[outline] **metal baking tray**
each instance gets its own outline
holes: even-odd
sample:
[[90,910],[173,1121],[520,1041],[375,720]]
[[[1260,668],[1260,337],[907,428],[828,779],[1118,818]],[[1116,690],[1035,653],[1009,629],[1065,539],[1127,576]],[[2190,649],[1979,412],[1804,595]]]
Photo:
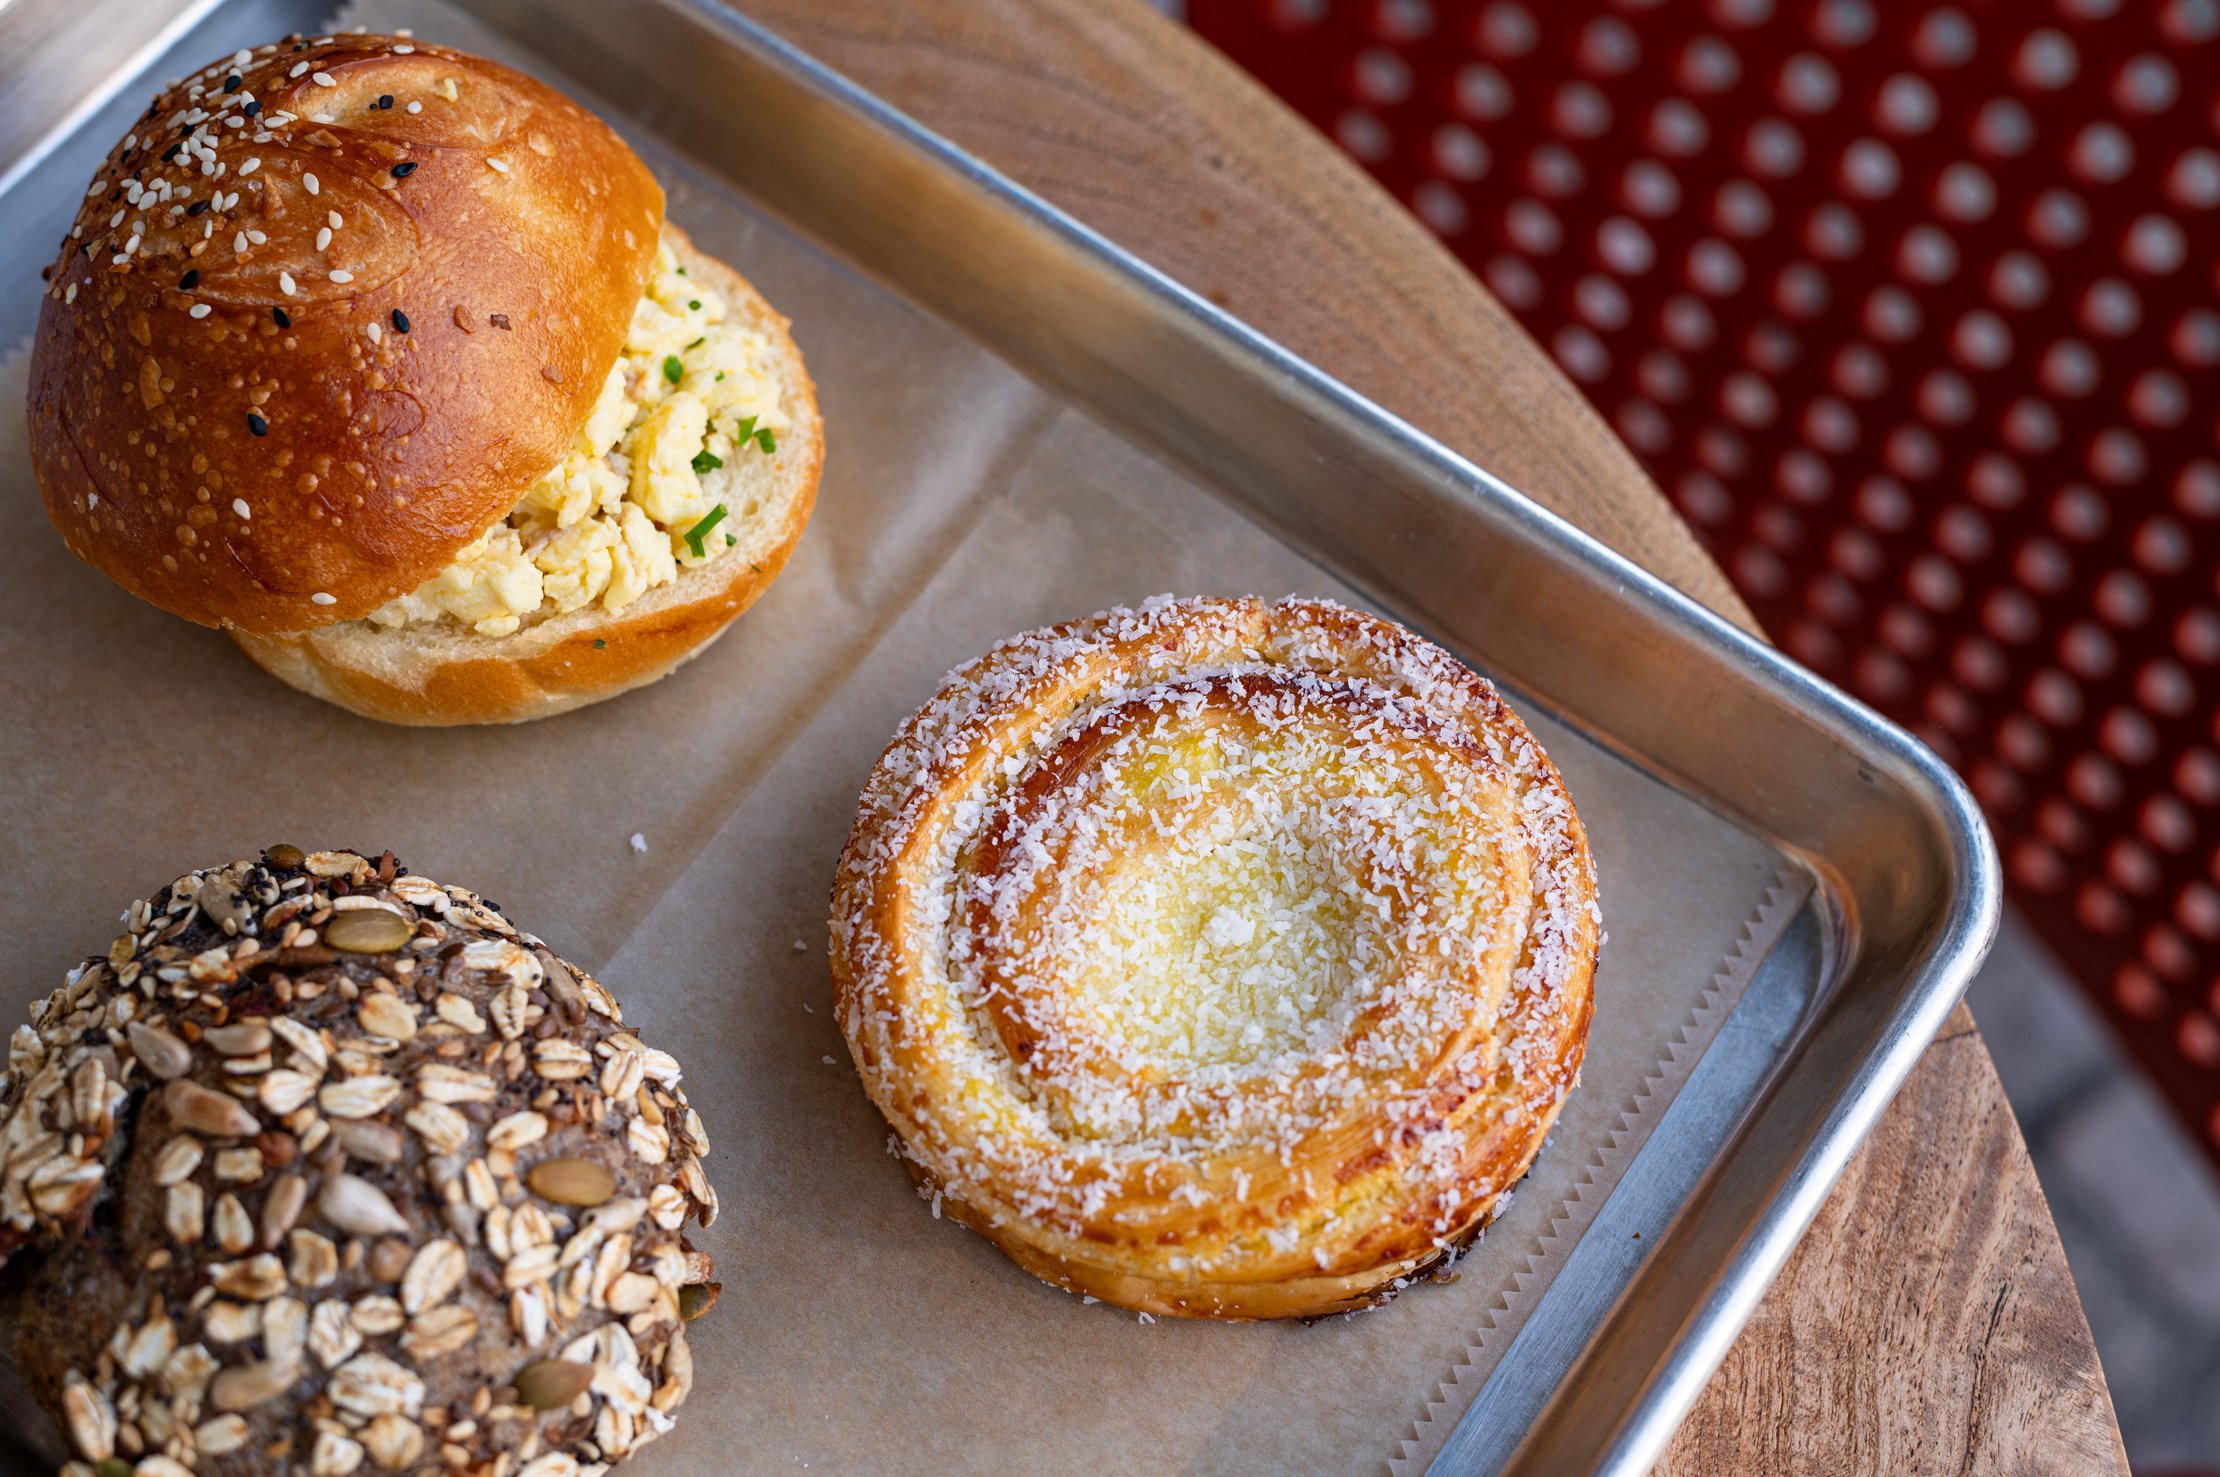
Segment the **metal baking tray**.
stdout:
[[[707,0],[461,0],[461,7],[608,99],[652,99],[630,121],[683,146],[747,197],[852,266],[965,332],[1038,383],[1197,479],[1394,613],[1598,742],[1768,840],[1811,872],[1813,898],[1773,950],[1591,1229],[1583,1238],[1434,1462],[1434,1472],[1640,1474],[1658,1456],[1847,1164],[1961,994],[1996,930],[2000,881],[1993,845],[1967,790],[1934,755],[1894,726],[747,19]],[[0,159],[0,281],[23,282],[46,261],[86,174],[153,84],[249,36],[319,29],[331,0],[203,0],[177,11],[142,0],[98,0],[65,9],[33,0],[1,21]],[[19,343],[34,321],[33,293],[0,297],[0,342]]]

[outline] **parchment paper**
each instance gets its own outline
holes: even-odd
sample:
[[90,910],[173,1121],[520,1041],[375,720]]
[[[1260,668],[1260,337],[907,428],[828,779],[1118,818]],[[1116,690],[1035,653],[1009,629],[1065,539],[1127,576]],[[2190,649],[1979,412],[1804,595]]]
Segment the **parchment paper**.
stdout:
[[[994,358],[770,224],[636,130],[628,130],[671,190],[671,214],[789,314],[821,392],[829,454],[815,521],[782,580],[721,642],[661,685],[579,713],[516,729],[411,731],[361,721],[268,680],[221,638],[138,603],[71,559],[45,521],[29,477],[21,411],[0,416],[0,975],[0,1008],[11,1023],[80,956],[105,949],[121,907],[184,871],[284,842],[394,849],[412,868],[477,887],[611,985],[644,1035],[677,1053],[710,1133],[725,1215],[697,1241],[715,1254],[726,1296],[694,1331],[698,1384],[676,1431],[627,1468],[642,1475],[807,1469],[915,1472],[1421,1471],[1799,903],[1807,883],[1766,845],[1542,717],[1526,715],[1564,773],[1597,852],[1608,935],[1584,1080],[1530,1179],[1447,1285],[1420,1286],[1383,1310],[1310,1327],[1147,1323],[1040,1285],[920,1201],[853,1074],[828,1006],[825,899],[857,791],[888,735],[952,667],[1008,633],[1157,593],[1302,593],[1365,602],[1201,489],[1052,399]],[[434,5],[408,2],[349,15],[533,66],[532,60]],[[22,352],[0,369],[0,407],[23,404]]]

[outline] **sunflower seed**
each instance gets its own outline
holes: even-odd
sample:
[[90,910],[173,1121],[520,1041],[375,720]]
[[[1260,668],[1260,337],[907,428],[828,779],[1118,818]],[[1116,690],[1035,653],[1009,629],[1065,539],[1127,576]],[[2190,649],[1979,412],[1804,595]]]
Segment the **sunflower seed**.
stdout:
[[318,1093],[318,1102],[323,1112],[335,1119],[367,1118],[388,1106],[400,1093],[401,1085],[396,1078],[381,1074],[371,1074],[325,1085]]
[[300,1174],[287,1174],[278,1179],[267,1194],[261,1210],[259,1244],[264,1250],[273,1251],[292,1229],[306,1201],[306,1182]]
[[525,1183],[534,1193],[554,1203],[582,1207],[598,1206],[611,1198],[616,1189],[614,1175],[598,1162],[576,1158],[556,1158],[543,1161],[525,1172]]
[[169,1082],[163,1093],[164,1104],[173,1119],[183,1126],[203,1135],[218,1137],[245,1137],[260,1132],[261,1125],[252,1112],[236,1100],[183,1078]]
[[343,1173],[327,1177],[318,1199],[318,1208],[324,1219],[342,1230],[359,1235],[406,1234],[411,1228],[383,1191],[357,1176]]
[[144,1022],[133,1021],[126,1029],[126,1038],[137,1059],[155,1078],[167,1080],[179,1077],[191,1066],[191,1051],[184,1041],[168,1031]]
[[225,1253],[235,1256],[251,1248],[255,1238],[255,1229],[242,1204],[234,1194],[227,1192],[217,1199],[213,1215],[213,1229],[217,1243]]
[[363,997],[357,1008],[358,1021],[370,1034],[398,1042],[409,1041],[416,1034],[418,1025],[415,1010],[392,994],[376,991]]
[[299,1364],[264,1361],[222,1369],[209,1385],[209,1401],[220,1411],[238,1412],[254,1408],[284,1393],[293,1383],[299,1372]]
[[512,1382],[517,1390],[520,1403],[537,1410],[554,1410],[567,1406],[588,1388],[594,1378],[594,1368],[589,1364],[566,1360],[541,1360],[524,1366]]
[[452,1240],[441,1238],[429,1242],[415,1254],[401,1280],[400,1289],[402,1306],[413,1316],[446,1300],[460,1284],[467,1270],[467,1257],[461,1247]]
[[334,1119],[331,1126],[332,1137],[352,1156],[376,1163],[398,1163],[402,1157],[405,1149],[405,1139],[400,1130],[389,1124],[364,1120]]
[[270,1027],[264,1022],[251,1020],[209,1029],[203,1032],[202,1040],[220,1054],[235,1057],[256,1055],[269,1049],[273,1038]]

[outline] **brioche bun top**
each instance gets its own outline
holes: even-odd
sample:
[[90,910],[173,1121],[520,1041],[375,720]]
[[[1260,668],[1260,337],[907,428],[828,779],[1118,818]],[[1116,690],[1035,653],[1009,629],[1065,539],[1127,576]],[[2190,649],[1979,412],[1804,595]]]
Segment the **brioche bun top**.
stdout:
[[301,631],[361,616],[440,570],[561,458],[598,395],[652,267],[663,217],[663,194],[643,163],[602,121],[544,85],[498,64],[411,39],[357,34],[285,42],[233,55],[168,88],[107,157],[49,276],[32,363],[30,413],[33,460],[47,510],[72,552],[142,598],[197,623],[259,633]]

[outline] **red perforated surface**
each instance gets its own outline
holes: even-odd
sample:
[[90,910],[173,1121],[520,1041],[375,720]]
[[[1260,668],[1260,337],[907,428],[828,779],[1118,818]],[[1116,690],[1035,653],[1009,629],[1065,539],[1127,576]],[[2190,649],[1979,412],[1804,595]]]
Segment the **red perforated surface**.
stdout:
[[1798,658],[1910,726],[1966,774],[1994,822],[2018,903],[2086,985],[2210,1150],[2220,1148],[2220,330],[2220,0],[1999,0],[1951,5],[1840,0],[1188,0],[1191,23],[1339,141],[1460,254],[1584,389],[1666,488],[1777,639]]

